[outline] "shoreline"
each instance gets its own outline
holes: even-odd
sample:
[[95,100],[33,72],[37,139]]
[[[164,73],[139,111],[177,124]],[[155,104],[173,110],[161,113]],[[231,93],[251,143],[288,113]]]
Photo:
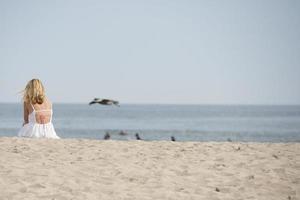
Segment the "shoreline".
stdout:
[[[176,137],[176,141],[172,141],[171,138],[167,140],[167,139],[156,140],[146,139],[141,138],[143,139],[138,140],[133,137],[128,139],[124,138],[124,139],[115,138],[111,138],[106,140],[102,137],[97,138],[91,137],[85,137],[87,138],[81,137],[76,138],[74,137],[66,137],[62,138],[60,137],[62,136],[58,135],[60,138],[59,140],[74,140],[103,141],[113,141],[130,142],[134,141],[155,142],[165,142],[186,143],[234,143],[249,144],[253,143],[262,144],[284,144],[289,143],[287,144],[294,143],[300,143],[300,140],[296,140],[278,141],[243,141],[235,140],[230,138],[227,138],[227,140],[181,140],[177,138]],[[1,138],[20,139],[43,140],[49,140],[47,139],[53,140],[49,138],[48,139],[42,138],[37,138],[19,137],[15,135],[11,136],[4,135],[0,135],[0,140]],[[230,142],[228,139],[232,140]],[[114,136],[116,135],[111,135]]]
[[271,143],[249,142],[201,142],[143,141],[133,140],[127,141],[66,138],[62,139],[40,139],[9,137],[0,137],[0,189],[2,198],[7,199],[131,199],[278,199],[298,199],[300,194],[300,143]]

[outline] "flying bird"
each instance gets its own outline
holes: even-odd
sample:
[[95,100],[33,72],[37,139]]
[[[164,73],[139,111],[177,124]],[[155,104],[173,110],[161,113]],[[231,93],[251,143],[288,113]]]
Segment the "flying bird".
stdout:
[[104,105],[113,105],[120,106],[118,101],[108,99],[104,99],[94,98],[94,100],[89,103],[89,105],[96,104],[96,103]]

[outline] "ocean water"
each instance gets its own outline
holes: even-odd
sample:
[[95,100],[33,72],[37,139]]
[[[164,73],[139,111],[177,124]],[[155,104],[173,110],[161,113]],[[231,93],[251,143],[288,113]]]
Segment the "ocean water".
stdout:
[[[53,123],[57,133],[61,138],[78,138],[103,139],[105,133],[109,132],[111,139],[122,140],[130,140],[135,139],[134,133],[139,133],[140,137],[145,140],[169,140],[172,135],[179,141],[225,141],[230,140],[234,141],[277,142],[300,142],[300,106],[264,106],[214,105],[139,105],[127,104],[120,107],[96,105],[91,106],[84,104],[53,104],[54,113],[53,118]],[[22,124],[23,118],[22,104],[12,104],[0,103],[0,136],[16,136]],[[127,132],[125,136],[119,135],[120,131]]]

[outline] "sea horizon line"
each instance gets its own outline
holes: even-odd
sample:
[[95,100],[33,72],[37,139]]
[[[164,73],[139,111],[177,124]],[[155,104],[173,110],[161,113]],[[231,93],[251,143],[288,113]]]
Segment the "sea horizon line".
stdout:
[[[125,103],[120,103],[120,105],[160,105],[165,106],[163,105],[170,106],[300,106],[300,104],[284,103],[286,104],[278,104],[258,103],[175,103],[169,102],[171,103],[150,102],[123,102]],[[57,102],[53,101],[53,104],[60,104],[79,105],[87,105],[90,103],[88,102],[71,102],[59,101]],[[2,101],[4,102],[0,102],[0,104],[20,104],[23,102],[15,102],[17,101],[10,102]]]

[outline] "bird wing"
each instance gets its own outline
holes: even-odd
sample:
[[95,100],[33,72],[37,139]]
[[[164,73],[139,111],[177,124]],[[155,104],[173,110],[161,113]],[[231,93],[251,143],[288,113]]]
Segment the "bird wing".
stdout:
[[91,105],[97,103],[94,101],[92,101],[88,104]]

